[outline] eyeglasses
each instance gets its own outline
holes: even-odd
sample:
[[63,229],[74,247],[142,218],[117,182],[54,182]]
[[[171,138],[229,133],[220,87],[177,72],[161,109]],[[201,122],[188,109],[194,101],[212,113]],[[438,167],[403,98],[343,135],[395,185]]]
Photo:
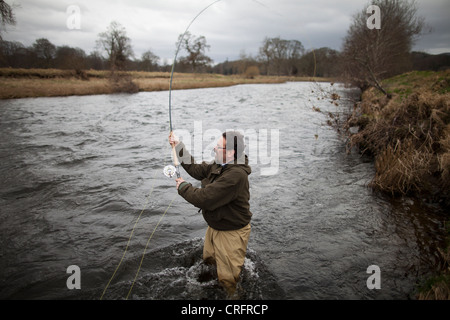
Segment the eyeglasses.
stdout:
[[212,149],[215,151],[216,150],[222,150],[227,148],[223,147],[216,146]]

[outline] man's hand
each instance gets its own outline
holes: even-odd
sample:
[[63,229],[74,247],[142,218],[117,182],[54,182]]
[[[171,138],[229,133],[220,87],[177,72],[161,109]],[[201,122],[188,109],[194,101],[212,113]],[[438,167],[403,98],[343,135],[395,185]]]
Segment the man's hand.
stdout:
[[180,177],[181,178],[178,178],[175,180],[177,184],[177,186],[176,184],[177,191],[179,187],[181,183],[185,182],[185,181],[184,179]]
[[173,132],[172,131],[169,135],[169,142],[172,147],[175,147],[179,142],[178,136],[177,138]]

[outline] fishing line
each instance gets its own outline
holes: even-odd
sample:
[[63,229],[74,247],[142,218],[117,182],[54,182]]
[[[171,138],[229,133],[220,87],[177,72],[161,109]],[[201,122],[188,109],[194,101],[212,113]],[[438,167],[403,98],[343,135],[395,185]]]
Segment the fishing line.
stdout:
[[183,39],[187,33],[190,27],[197,18],[205,11],[210,7],[216,3],[221,1],[222,0],[217,0],[207,6],[198,13],[192,20],[187,27],[182,36],[179,40],[175,54],[172,66],[170,79],[169,90],[169,112],[170,132],[174,131],[173,130],[172,122],[171,101],[172,82],[177,56],[181,47],[181,44]]
[[144,253],[143,254],[137,271],[135,277],[133,281],[130,289],[126,297],[126,300],[128,300],[128,298],[133,288],[135,282],[137,278],[141,268],[146,252],[148,246],[155,232],[163,218],[166,214],[168,210],[171,206],[177,194],[176,193],[169,205],[166,209],[163,214],[160,218],[158,222],[153,231],[148,239],[147,243],[144,249]]
[[[216,0],[208,5],[197,14],[190,22],[178,42],[177,48],[172,65],[171,76],[170,74],[169,93],[169,113],[170,135],[173,131],[172,118],[172,112],[171,97],[173,77],[177,56],[181,47],[182,42],[190,27],[197,18],[205,11],[210,7],[216,3],[222,0]],[[164,173],[167,177],[172,178],[176,174],[177,178],[180,178],[179,164],[174,145],[172,147],[172,155],[173,161],[175,166],[169,165],[164,168]]]
[[[284,15],[271,8],[260,1],[256,0],[251,0],[254,2],[263,7],[267,9],[271,12],[281,17],[285,17],[287,19]],[[314,68],[312,77],[312,81],[315,82],[317,81],[314,79],[316,76],[316,57],[314,48],[311,48],[312,52],[314,64]]]
[[[221,0],[217,0],[207,6],[198,13],[192,20],[187,27],[179,41],[172,66],[170,79],[169,92],[169,110],[170,132],[173,132],[171,105],[171,96],[173,77],[177,56],[181,47],[182,40],[184,38],[193,22],[205,11],[210,7]],[[150,197],[153,192],[154,188],[154,183],[151,190],[148,196],[144,207],[138,217],[134,225],[123,254],[113,274],[107,284],[100,298],[102,300],[106,291],[121,265],[128,250],[129,245],[133,236],[135,228],[148,204]],[[141,259],[139,267],[134,279],[131,287],[127,295],[126,299],[128,299],[141,268],[144,257],[148,246],[157,228],[170,207],[175,199],[176,193],[174,197],[159,220],[153,231],[150,236],[145,247],[143,255]],[[178,167],[174,170],[172,170],[171,166],[166,166],[164,169],[164,174],[169,177],[173,177],[175,172],[179,178],[179,172]]]
[[254,2],[263,7],[264,7],[273,13],[274,13],[282,17],[283,17],[283,15],[272,8],[269,7],[263,3],[257,0],[251,0]]
[[[182,35],[178,42],[177,49],[175,53],[171,71],[169,89],[169,114],[170,132],[172,133],[173,129],[172,120],[172,114],[171,95],[172,89],[173,77],[177,56],[180,50],[183,39],[187,33],[190,27],[197,18],[205,11],[210,7],[221,0],[216,0],[207,6],[198,13],[191,21]],[[129,295],[130,295],[141,268],[146,252],[148,246],[157,228],[170,207],[175,199],[176,193],[174,197],[159,220],[153,231],[148,239],[147,243],[145,247],[139,266],[132,284],[130,289],[127,295],[126,300],[128,300]],[[175,174],[180,177],[178,168],[178,164],[176,160],[176,154],[174,154],[174,161],[177,167],[169,166],[164,167],[164,173],[167,177],[172,178]]]
[[[115,276],[121,264],[122,263],[128,249],[129,245],[134,233],[136,227],[141,217],[149,202],[150,197],[153,192],[154,188],[154,182],[155,180],[153,176],[153,184],[150,192],[147,197],[146,202],[144,206],[137,219],[136,220],[129,238],[125,249],[121,259],[114,272],[112,276],[108,282],[100,298],[100,300],[102,300],[105,293],[111,282]],[[155,172],[154,176],[156,174],[156,170]]]
[[[179,40],[172,65],[170,77],[169,90],[169,115],[170,133],[173,133],[172,110],[172,100],[171,98],[173,78],[177,57],[181,47],[181,44],[190,27],[199,16],[209,8],[222,0],[216,0],[200,11],[190,22]],[[112,276],[108,282],[99,300],[102,300],[105,293],[121,265],[127,252],[129,245],[134,234],[135,229],[144,211],[147,207],[151,195],[154,189],[154,183],[144,206],[135,222],[123,254]],[[127,301],[130,295],[141,268],[148,246],[153,236],[159,225],[174,201],[176,196],[176,193],[174,197],[171,201],[156,225],[148,239],[137,271],[129,291],[126,297]],[[174,162],[177,167],[169,166],[164,167],[164,174],[171,179],[175,174],[180,178],[176,154],[174,153]],[[313,48],[314,68],[314,77],[316,72],[316,60]],[[266,5],[256,0],[251,0],[254,2],[269,9]],[[174,152],[175,148],[172,148]]]
[[[216,0],[207,6],[198,13],[191,21],[188,25],[186,29],[179,40],[172,65],[170,77],[169,90],[169,118],[170,134],[173,130],[172,113],[172,90],[173,76],[177,57],[180,50],[182,41],[187,33],[190,27],[194,22],[202,13],[215,4],[222,0]],[[282,15],[258,0],[251,0],[255,3],[277,14],[278,15],[282,16]],[[312,49],[314,64],[313,79],[316,74],[316,58],[315,54],[314,49]],[[176,169],[178,177],[180,175]]]

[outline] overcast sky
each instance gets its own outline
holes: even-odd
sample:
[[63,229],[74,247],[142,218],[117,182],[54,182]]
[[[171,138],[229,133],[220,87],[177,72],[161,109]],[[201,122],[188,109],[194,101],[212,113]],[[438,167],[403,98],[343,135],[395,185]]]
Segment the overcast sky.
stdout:
[[[37,38],[46,38],[58,46],[65,45],[81,48],[88,54],[95,50],[96,42],[99,33],[105,31],[112,21],[117,21],[125,28],[132,45],[136,58],[140,58],[143,52],[150,50],[164,61],[171,63],[174,56],[176,41],[194,17],[215,0],[6,0],[14,9],[17,22],[15,26],[8,26],[3,36],[5,40],[20,42],[29,47]],[[264,38],[278,36],[287,40],[300,40],[306,49],[328,47],[339,50],[355,13],[367,8],[369,1],[359,0],[222,0],[215,3],[197,18],[189,30],[192,34],[205,36],[210,49],[207,53],[216,63],[237,59],[243,53],[256,56]],[[435,54],[450,51],[450,0],[417,0],[418,14],[424,18],[433,31],[422,36],[413,49]],[[79,9],[79,20],[74,19],[74,13],[66,10],[71,6]]]

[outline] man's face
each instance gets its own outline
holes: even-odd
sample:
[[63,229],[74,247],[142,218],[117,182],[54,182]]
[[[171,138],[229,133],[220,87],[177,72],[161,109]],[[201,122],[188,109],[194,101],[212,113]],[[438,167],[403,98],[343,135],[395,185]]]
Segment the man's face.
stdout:
[[226,140],[222,137],[218,140],[216,148],[215,146],[214,148],[215,156],[216,163],[217,163],[221,164],[226,163],[233,157],[234,151],[235,150],[227,151],[226,148]]

